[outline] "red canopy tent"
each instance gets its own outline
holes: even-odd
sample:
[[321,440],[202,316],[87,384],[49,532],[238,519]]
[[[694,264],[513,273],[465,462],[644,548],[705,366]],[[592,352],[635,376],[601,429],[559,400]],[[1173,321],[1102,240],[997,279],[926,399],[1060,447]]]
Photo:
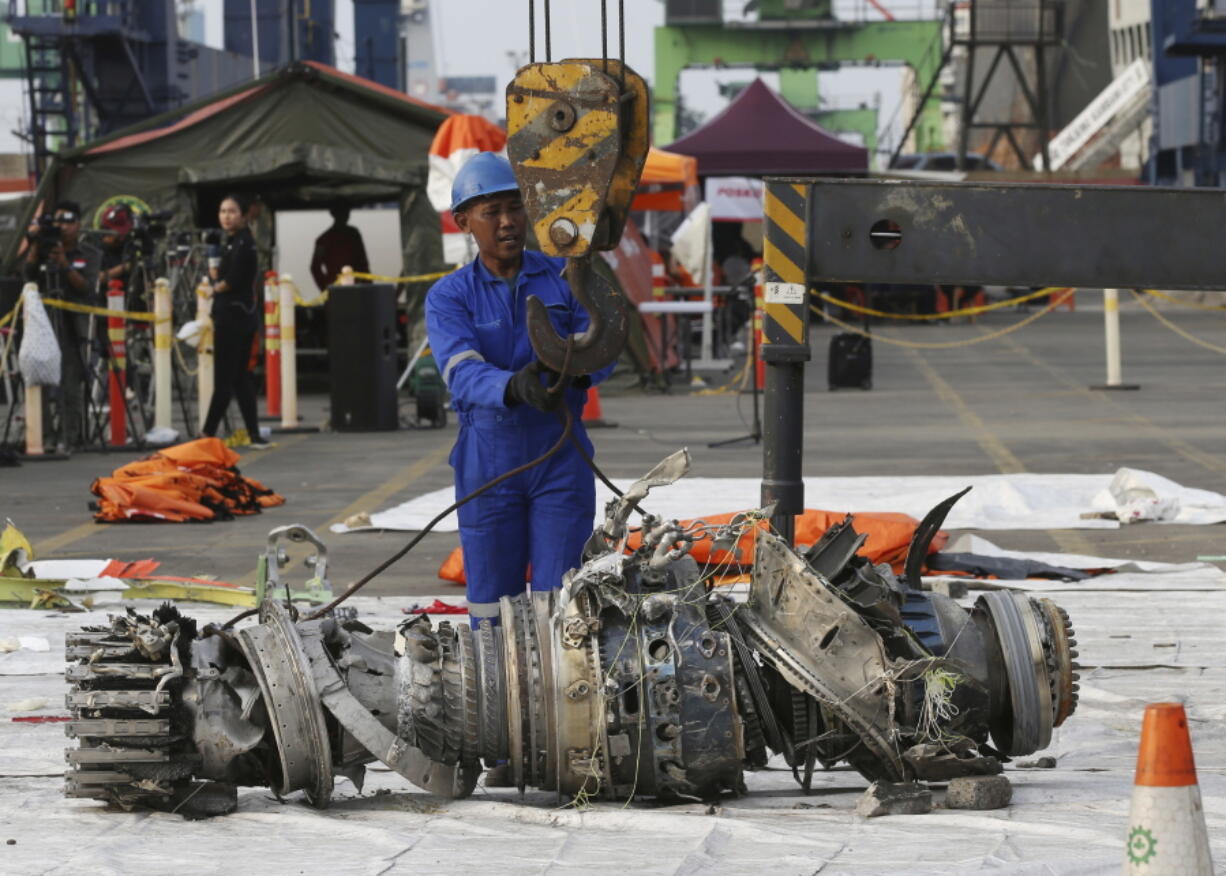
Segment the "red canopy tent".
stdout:
[[697,158],[699,176],[756,176],[786,174],[806,175],[835,173],[862,174],[868,171],[868,150],[842,141],[802,115],[759,79],[755,79],[730,105],[703,126],[669,145],[667,150]]

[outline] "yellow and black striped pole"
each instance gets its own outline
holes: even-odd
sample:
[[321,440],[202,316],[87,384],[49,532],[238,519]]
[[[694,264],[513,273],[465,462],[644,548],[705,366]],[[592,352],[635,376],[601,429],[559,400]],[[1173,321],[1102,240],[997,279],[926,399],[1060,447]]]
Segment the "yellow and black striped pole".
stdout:
[[808,182],[785,178],[767,179],[764,196],[765,229],[764,238],[764,264],[765,278],[763,338],[761,356],[766,365],[764,416],[764,469],[761,494],[762,505],[776,504],[771,525],[790,543],[794,542],[794,517],[804,511],[802,460],[804,369],[810,357],[805,276],[807,241],[806,203],[811,188]]

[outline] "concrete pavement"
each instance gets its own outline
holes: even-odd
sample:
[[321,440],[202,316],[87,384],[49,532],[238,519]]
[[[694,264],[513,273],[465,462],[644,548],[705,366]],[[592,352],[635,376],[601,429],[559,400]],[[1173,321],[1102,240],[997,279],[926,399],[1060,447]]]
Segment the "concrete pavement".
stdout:
[[[1012,312],[993,312],[974,324],[878,326],[873,391],[826,391],[825,358],[831,327],[813,325],[814,358],[808,370],[805,403],[805,472],[809,475],[901,474],[983,474],[1010,471],[1108,473],[1123,465],[1154,471],[1190,487],[1226,492],[1226,357],[1176,336],[1141,310],[1124,309],[1123,317],[1124,377],[1143,386],[1139,392],[1091,391],[1104,377],[1101,311],[1056,312],[1013,334],[968,347],[892,346],[886,340],[922,345],[962,343],[1009,326],[1022,316]],[[360,511],[374,511],[452,483],[446,455],[454,438],[454,423],[446,429],[376,433],[322,433],[279,437],[271,450],[243,452],[242,470],[286,496],[287,504],[258,516],[208,524],[93,524],[87,507],[90,481],[141,453],[81,453],[71,459],[0,469],[0,518],[9,517],[31,538],[40,557],[156,557],[167,574],[206,575],[248,584],[269,528],[294,522],[313,527],[329,544],[331,577],[338,587],[364,573],[412,536],[404,533],[331,534],[327,526]],[[707,443],[747,433],[752,399],[747,395],[645,394],[635,391],[603,397],[605,416],[620,428],[592,431],[600,465],[612,477],[635,477],[678,446],[690,446],[696,476],[760,476],[761,446],[708,449]],[[1111,531],[992,532],[990,538],[1005,547],[1178,561],[1224,552],[1219,528],[1142,525]],[[424,595],[462,591],[435,578],[438,566],[458,541],[454,533],[428,536],[413,553],[366,588],[375,594]],[[1204,340],[1226,347],[1226,314],[1167,308],[1167,317]],[[326,421],[326,397],[310,396],[301,404],[306,421]],[[822,507],[821,496],[807,496],[808,507]]]

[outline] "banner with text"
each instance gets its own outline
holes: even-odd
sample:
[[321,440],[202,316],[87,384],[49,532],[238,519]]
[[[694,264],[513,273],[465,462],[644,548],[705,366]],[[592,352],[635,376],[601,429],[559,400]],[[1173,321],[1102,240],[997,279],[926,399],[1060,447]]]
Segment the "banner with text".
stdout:
[[742,177],[708,177],[705,181],[705,200],[711,206],[712,221],[761,221],[763,217],[763,183],[761,179]]

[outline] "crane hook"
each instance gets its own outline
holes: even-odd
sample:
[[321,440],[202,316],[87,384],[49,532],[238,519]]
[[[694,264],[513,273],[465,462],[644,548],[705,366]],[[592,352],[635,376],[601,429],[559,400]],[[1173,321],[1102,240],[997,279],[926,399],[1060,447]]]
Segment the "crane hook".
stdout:
[[610,282],[593,268],[590,255],[567,260],[565,275],[574,295],[589,315],[590,323],[586,330],[575,335],[567,363],[568,340],[560,336],[549,317],[547,308],[535,295],[528,298],[527,305],[527,329],[532,346],[538,357],[549,368],[561,372],[565,364],[568,376],[590,374],[615,361],[624,345],[628,332],[627,308],[624,299]]

